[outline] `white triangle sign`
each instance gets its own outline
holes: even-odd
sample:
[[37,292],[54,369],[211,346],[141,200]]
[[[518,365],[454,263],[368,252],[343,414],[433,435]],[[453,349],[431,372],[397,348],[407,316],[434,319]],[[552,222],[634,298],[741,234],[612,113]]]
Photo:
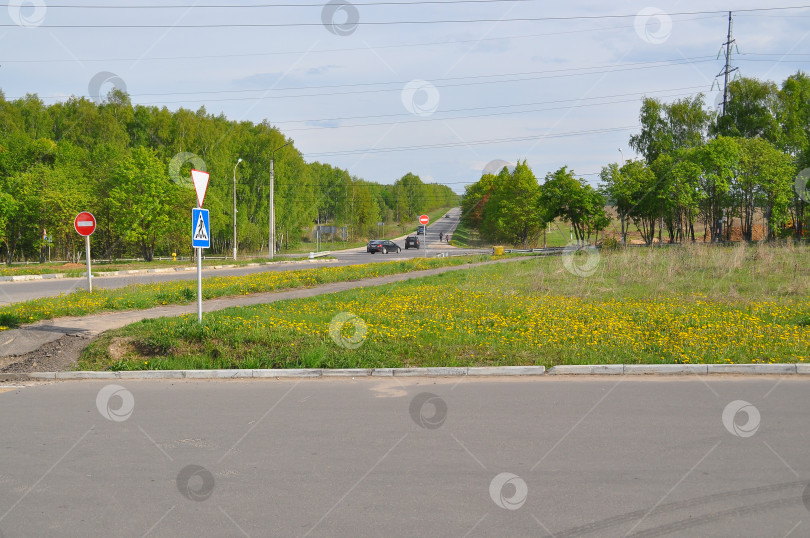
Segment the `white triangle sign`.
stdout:
[[202,207],[209,179],[209,174],[208,172],[191,169],[191,173],[193,182],[196,191],[198,203],[198,207]]

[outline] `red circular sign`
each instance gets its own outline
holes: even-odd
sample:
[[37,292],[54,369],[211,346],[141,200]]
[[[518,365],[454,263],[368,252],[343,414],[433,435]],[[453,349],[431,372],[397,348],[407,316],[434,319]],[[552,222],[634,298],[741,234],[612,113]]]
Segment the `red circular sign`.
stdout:
[[425,225],[426,225],[429,223],[429,219],[428,215],[421,215],[419,218],[419,220],[420,224]]
[[90,212],[80,212],[74,220],[74,227],[79,234],[83,236],[88,236],[92,235],[96,227],[96,219]]

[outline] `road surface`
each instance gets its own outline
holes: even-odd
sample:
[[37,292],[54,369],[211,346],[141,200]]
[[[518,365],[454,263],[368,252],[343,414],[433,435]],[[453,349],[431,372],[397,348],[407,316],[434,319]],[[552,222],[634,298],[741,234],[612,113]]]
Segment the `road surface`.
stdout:
[[0,395],[0,534],[4,536],[415,536],[703,536],[807,536],[810,532],[810,461],[807,450],[810,379],[766,377],[621,378],[459,379],[232,380],[221,382],[165,381],[69,382],[10,389]]
[[[428,249],[417,250],[404,248],[404,240],[397,241],[404,249],[398,254],[372,255],[366,252],[365,247],[333,252],[332,256],[339,261],[328,262],[328,266],[342,266],[385,261],[422,256],[435,256],[441,253],[470,254],[486,252],[482,250],[458,249],[438,242],[438,234],[454,230],[460,217],[460,208],[455,208],[449,211],[450,218],[446,219],[442,218],[428,227]],[[0,306],[35,298],[56,296],[63,293],[67,294],[77,289],[86,289],[86,278],[61,279],[0,283]],[[111,289],[124,287],[128,285],[181,280],[196,281],[196,271],[188,272],[157,273],[95,278],[93,282],[95,288],[104,288]],[[320,264],[280,264],[275,266],[248,267],[203,271],[203,277],[237,276],[261,272],[297,270],[320,266]]]

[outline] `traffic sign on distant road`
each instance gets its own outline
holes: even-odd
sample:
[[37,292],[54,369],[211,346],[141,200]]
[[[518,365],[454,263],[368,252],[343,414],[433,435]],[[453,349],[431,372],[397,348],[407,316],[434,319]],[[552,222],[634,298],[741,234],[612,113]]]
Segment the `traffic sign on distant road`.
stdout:
[[429,223],[429,219],[428,215],[421,215],[419,218],[419,220],[420,224],[425,225],[426,225]]
[[96,226],[96,221],[93,215],[88,212],[80,212],[74,220],[74,227],[79,234],[83,236],[89,236],[94,233]]

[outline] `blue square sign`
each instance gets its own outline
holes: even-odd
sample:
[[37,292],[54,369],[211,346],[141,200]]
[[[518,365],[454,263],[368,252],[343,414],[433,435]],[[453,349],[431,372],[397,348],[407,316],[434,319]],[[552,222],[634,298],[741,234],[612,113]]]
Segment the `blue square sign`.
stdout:
[[192,246],[195,248],[210,248],[210,226],[209,211],[205,209],[197,208],[192,209]]

